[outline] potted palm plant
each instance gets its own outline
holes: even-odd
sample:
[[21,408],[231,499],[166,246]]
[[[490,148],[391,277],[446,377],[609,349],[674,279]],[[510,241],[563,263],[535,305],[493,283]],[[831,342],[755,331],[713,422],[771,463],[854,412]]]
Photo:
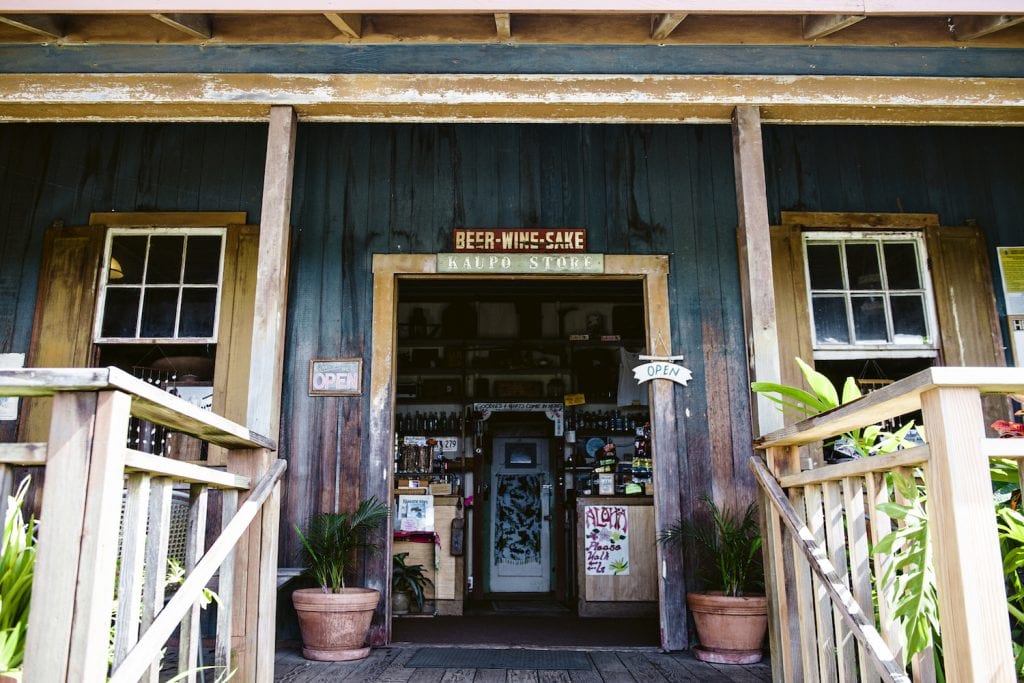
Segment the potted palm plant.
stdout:
[[392,610],[394,614],[407,614],[410,610],[410,605],[414,602],[419,612],[423,610],[425,600],[424,589],[428,586],[433,586],[432,582],[424,573],[424,566],[420,564],[406,564],[407,552],[401,552],[393,555],[392,578]]
[[694,649],[694,656],[703,661],[727,664],[750,664],[762,659],[762,646],[767,630],[767,598],[760,593],[762,574],[759,563],[762,540],[759,532],[755,504],[751,503],[743,512],[720,507],[707,495],[704,499],[710,516],[706,523],[690,524],[680,520],[658,534],[660,543],[680,548],[690,540],[696,544],[702,561],[709,569],[703,573],[709,589],[703,592],[688,592],[687,604],[694,618],[700,646]]
[[380,601],[380,592],[374,589],[346,586],[345,577],[357,550],[379,551],[379,545],[370,536],[388,520],[389,507],[374,497],[361,502],[355,511],[344,513],[322,513],[312,518],[305,533],[295,526],[303,545],[302,554],[308,574],[320,587],[295,590],[293,597],[303,641],[303,655],[309,659],[324,661],[344,661],[365,658],[371,649],[364,645],[373,613]]

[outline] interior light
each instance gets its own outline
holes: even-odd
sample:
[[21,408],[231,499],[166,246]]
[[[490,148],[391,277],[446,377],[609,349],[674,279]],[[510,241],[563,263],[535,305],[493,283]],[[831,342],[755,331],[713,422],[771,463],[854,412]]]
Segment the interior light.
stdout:
[[124,273],[121,265],[117,259],[111,256],[108,274],[108,280],[118,280],[124,278]]

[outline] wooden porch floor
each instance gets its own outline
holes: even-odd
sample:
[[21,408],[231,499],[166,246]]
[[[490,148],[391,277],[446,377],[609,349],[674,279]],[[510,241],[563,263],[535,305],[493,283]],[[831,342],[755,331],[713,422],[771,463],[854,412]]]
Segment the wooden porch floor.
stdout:
[[585,650],[593,663],[593,670],[546,670],[409,668],[405,663],[423,646],[417,645],[400,645],[374,649],[368,658],[357,662],[324,663],[305,660],[298,648],[279,645],[275,665],[275,682],[302,683],[344,681],[348,683],[395,682],[418,683],[490,682],[641,683],[665,681],[678,682],[690,681],[704,683],[752,683],[771,680],[771,668],[766,661],[755,665],[737,666],[712,665],[697,661],[688,653],[665,654],[653,648]]

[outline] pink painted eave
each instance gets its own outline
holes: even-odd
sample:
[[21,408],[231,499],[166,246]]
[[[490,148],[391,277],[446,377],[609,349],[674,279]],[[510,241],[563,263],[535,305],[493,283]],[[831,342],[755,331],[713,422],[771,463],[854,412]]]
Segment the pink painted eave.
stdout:
[[450,0],[428,2],[413,0],[173,0],[166,2],[146,0],[0,0],[0,14],[81,13],[281,13],[482,13],[505,12],[513,13],[590,14],[610,13],[633,14],[656,13],[734,14],[838,14],[881,15],[1024,14],[1024,0],[873,0],[632,0],[628,2],[613,0]]

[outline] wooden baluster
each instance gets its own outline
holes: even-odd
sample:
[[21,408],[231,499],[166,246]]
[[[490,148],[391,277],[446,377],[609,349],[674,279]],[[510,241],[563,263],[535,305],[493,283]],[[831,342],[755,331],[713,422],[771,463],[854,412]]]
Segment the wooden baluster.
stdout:
[[[893,620],[892,613],[893,608],[888,599],[888,589],[881,582],[892,560],[891,556],[875,553],[873,558],[879,618],[879,631],[895,656],[899,659],[904,648],[904,644],[898,627]],[[865,478],[868,517],[870,522],[870,532],[871,546],[875,547],[893,528],[892,519],[878,508],[882,505],[891,501],[884,473],[872,473]]]
[[[802,551],[798,545],[799,540],[790,535],[787,547],[787,559],[793,568],[795,583],[795,600],[797,607],[798,622],[797,626],[800,636],[800,653],[805,681],[828,680],[827,674],[824,678],[818,664],[820,659],[830,659],[834,656],[832,646],[818,641],[817,620],[815,605],[815,585],[810,567]],[[790,501],[801,521],[806,524],[808,514],[806,508],[805,489],[801,487],[788,490]]]
[[[818,647],[816,652],[818,661],[818,675],[822,681],[833,681],[837,680],[835,631],[831,620],[832,609],[829,595],[817,576],[812,573],[813,587],[814,591],[815,619]],[[823,504],[823,486],[818,484],[803,486],[806,514],[803,519],[812,535],[815,543],[821,547],[826,549],[825,512]]]
[[926,391],[921,395],[922,412],[928,435],[931,456],[927,468],[929,495],[929,522],[936,571],[946,677],[951,681],[1015,681],[1008,619],[1004,617],[1006,605],[1001,559],[994,515],[989,465],[981,446],[986,434],[979,391],[975,388],[939,388]]
[[[191,484],[190,494],[185,563],[185,576],[189,575],[198,563],[205,551],[205,538],[208,497],[208,486],[204,484]],[[178,668],[179,673],[190,671],[186,680],[190,683],[195,683],[195,670],[197,666],[202,645],[200,634],[201,607],[196,602],[182,621],[180,636]]]
[[[171,505],[173,489],[173,481],[168,477],[156,477],[151,479],[149,503],[149,530],[146,540],[145,577],[143,592],[140,630],[143,634],[153,622],[159,612],[163,608],[166,595],[166,583],[169,539],[171,522]],[[148,678],[151,683],[159,681],[161,663],[157,659],[150,668]]]
[[[850,582],[846,532],[844,528],[843,509],[843,500],[840,481],[835,480],[822,483],[825,516],[825,528],[828,550],[828,556],[834,566],[839,577],[847,587],[851,587]],[[844,683],[857,681],[856,666],[855,640],[843,621],[839,612],[833,609],[832,614],[835,633],[838,679]]]
[[145,555],[150,488],[150,476],[145,473],[134,472],[127,477],[121,537],[121,560],[118,580],[117,607],[115,622],[113,665],[114,669],[122,662],[131,648],[138,640],[143,588],[143,572]]
[[[228,553],[219,571],[218,580],[218,593],[220,600],[217,615],[217,627],[214,664],[221,671],[226,672],[231,670],[231,647],[235,568],[235,558],[236,552]],[[222,533],[237,512],[239,495],[236,489],[223,489],[222,494]]]
[[[873,615],[870,564],[870,553],[867,533],[865,501],[865,480],[857,477],[843,479],[842,488],[845,520],[849,538],[848,545],[851,592],[864,614]],[[859,670],[859,678],[853,679],[869,683],[876,683],[880,679],[862,647],[857,647]]]

